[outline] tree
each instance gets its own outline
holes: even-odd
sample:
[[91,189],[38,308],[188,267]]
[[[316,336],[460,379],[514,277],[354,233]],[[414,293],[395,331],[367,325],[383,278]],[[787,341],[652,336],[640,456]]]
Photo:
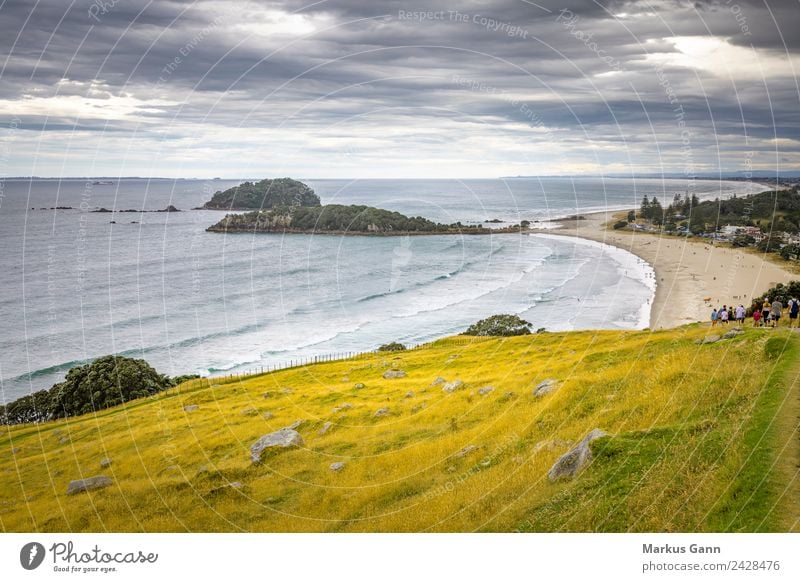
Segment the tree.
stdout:
[[775,252],[779,250],[782,243],[782,238],[781,233],[772,233],[772,235],[767,235],[758,243],[757,247],[759,251],[764,252]]
[[640,216],[645,219],[650,219],[650,202],[647,196],[645,195],[641,203],[640,210]]
[[636,215],[634,210],[630,210],[627,215],[627,221],[628,223],[635,222],[636,218]]
[[785,260],[797,260],[800,255],[800,245],[796,244],[788,244],[781,248],[779,253],[781,257]]
[[657,198],[654,196],[650,204],[649,213],[649,218],[653,224],[658,225],[662,225],[664,218],[664,212],[663,208]]
[[500,314],[491,316],[472,325],[465,331],[463,335],[479,336],[512,336],[527,335],[531,333],[532,324],[522,319],[516,315],[504,314]]

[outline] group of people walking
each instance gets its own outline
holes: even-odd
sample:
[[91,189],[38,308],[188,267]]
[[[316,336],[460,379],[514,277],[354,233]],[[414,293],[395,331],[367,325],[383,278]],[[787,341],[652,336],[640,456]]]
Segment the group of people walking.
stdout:
[[[796,297],[792,297],[785,306],[780,298],[776,298],[772,301],[767,297],[762,304],[754,306],[752,314],[754,327],[778,327],[785,308],[788,312],[789,327],[796,327],[799,313],[800,313],[800,302]],[[723,305],[720,309],[714,308],[711,313],[711,326],[727,325],[731,319],[743,325],[746,317],[746,309],[741,303],[738,307]]]

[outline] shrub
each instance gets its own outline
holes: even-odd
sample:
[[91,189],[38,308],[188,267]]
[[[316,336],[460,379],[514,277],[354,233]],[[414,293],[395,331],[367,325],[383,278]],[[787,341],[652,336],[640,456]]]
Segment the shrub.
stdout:
[[399,351],[403,351],[407,349],[403,344],[396,342],[393,342],[381,345],[378,349],[378,351],[384,352]]
[[532,324],[515,315],[503,314],[499,314],[479,321],[468,328],[463,335],[482,336],[512,336],[527,335],[531,333]]
[[107,355],[87,364],[70,369],[64,381],[54,385],[48,390],[42,390],[14,401],[0,408],[0,423],[5,424],[35,423],[58,418],[65,418],[100,410],[157,393],[190,377],[184,376],[173,380],[159,373],[144,360],[112,355]]
[[621,220],[616,222],[612,227],[616,230],[624,228],[628,225],[628,221]]
[[51,390],[51,413],[53,418],[67,417],[96,411],[118,405],[131,400],[154,394],[172,386],[169,378],[156,372],[145,360],[109,355],[100,358],[89,364],[70,369],[64,381],[53,386]]

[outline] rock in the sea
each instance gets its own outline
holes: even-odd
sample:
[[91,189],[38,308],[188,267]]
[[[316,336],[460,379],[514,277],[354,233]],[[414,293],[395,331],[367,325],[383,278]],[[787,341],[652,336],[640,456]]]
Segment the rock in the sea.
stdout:
[[553,379],[546,379],[541,382],[534,388],[533,395],[535,397],[539,397],[550,393],[556,390],[557,386],[557,381]]
[[191,412],[195,411],[199,409],[199,406],[197,405],[187,405],[185,406],[184,407],[184,411],[187,412]]
[[431,386],[434,386],[446,383],[446,379],[440,376],[439,376],[432,382]]
[[69,483],[67,491],[67,495],[72,495],[82,492],[95,490],[107,487],[113,484],[113,481],[109,478],[103,475],[99,475],[83,479],[74,480]]
[[333,424],[330,422],[325,422],[323,426],[319,431],[318,433],[320,436],[324,435],[332,428]]
[[486,395],[494,391],[495,388],[492,386],[486,386],[484,387],[483,387],[478,390],[478,394],[482,396]]
[[100,467],[103,468],[107,468],[112,465],[112,460],[108,458],[103,458],[100,462]]
[[389,408],[385,407],[379,409],[375,412],[374,417],[380,417],[385,416],[389,414]]
[[343,462],[335,462],[330,465],[330,470],[331,470],[335,472],[341,471],[345,467],[345,463]]
[[263,436],[251,446],[251,458],[254,463],[260,462],[262,453],[265,449],[274,448],[287,448],[304,446],[304,442],[300,434],[294,430],[287,428],[277,431]]
[[387,370],[383,375],[383,379],[397,379],[406,377],[406,372],[402,370]]
[[461,388],[464,384],[462,380],[457,379],[452,382],[448,382],[443,385],[443,392],[451,393]]
[[468,445],[463,448],[454,455],[455,458],[463,458],[472,452],[473,452],[479,448],[475,445]]
[[560,457],[551,468],[548,473],[548,477],[551,483],[565,478],[569,479],[573,477],[592,460],[592,456],[590,446],[591,442],[608,434],[600,429],[593,429],[572,449]]

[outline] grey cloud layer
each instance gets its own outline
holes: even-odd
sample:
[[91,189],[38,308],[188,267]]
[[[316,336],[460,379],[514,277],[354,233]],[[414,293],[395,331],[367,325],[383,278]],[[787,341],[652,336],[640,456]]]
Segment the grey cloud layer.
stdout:
[[[588,1],[583,0],[527,2],[520,0],[418,3],[404,1],[266,2],[78,1],[70,8],[63,1],[5,2],[0,9],[0,52],[4,57],[0,85],[0,101],[6,117],[17,116],[34,141],[69,132],[111,140],[152,139],[163,152],[167,137],[200,153],[234,135],[241,152],[287,148],[302,149],[297,166],[325,168],[323,160],[341,147],[372,147],[385,161],[401,150],[404,164],[415,149],[428,159],[449,143],[465,156],[481,155],[477,142],[485,143],[504,173],[503,161],[521,155],[568,168],[573,159],[579,172],[595,163],[634,163],[637,169],[681,170],[686,161],[677,149],[690,137],[695,162],[705,167],[739,168],[744,154],[755,150],[757,163],[767,167],[779,157],[799,165],[800,126],[797,82],[792,68],[800,43],[800,5],[797,1],[717,0]],[[752,55],[761,70],[742,71],[739,61],[715,71],[691,61],[694,41],[719,41],[731,55]],[[24,174],[25,139],[16,134],[20,160],[12,160]],[[241,170],[225,160],[232,173]]]

